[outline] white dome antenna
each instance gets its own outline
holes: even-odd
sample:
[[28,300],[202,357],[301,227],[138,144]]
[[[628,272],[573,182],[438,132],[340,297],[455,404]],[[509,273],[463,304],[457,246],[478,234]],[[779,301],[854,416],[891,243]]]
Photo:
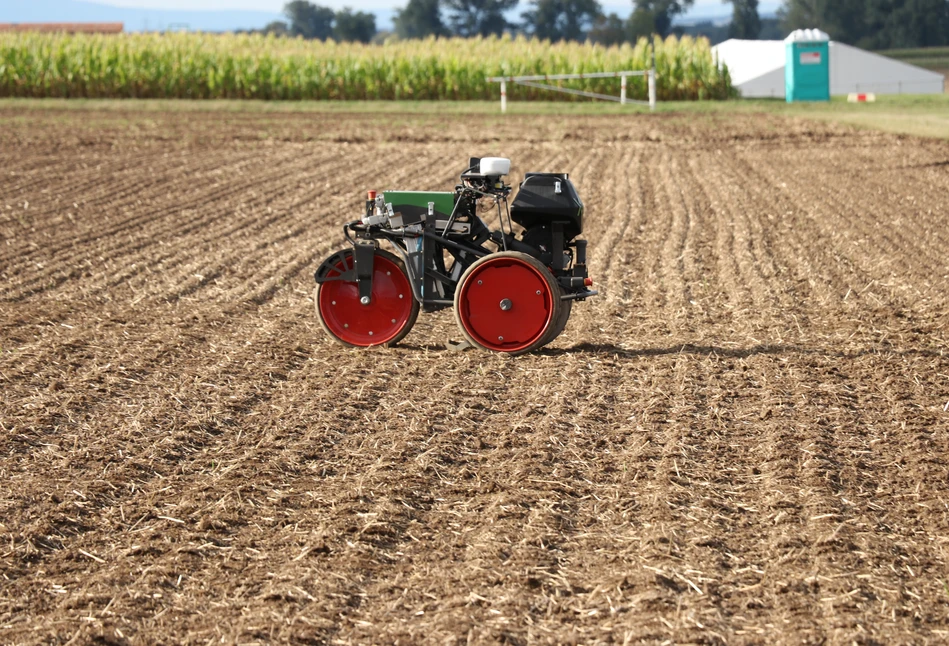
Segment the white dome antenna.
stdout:
[[480,175],[488,177],[498,177],[507,175],[510,171],[511,162],[509,158],[489,157],[480,159],[479,172]]

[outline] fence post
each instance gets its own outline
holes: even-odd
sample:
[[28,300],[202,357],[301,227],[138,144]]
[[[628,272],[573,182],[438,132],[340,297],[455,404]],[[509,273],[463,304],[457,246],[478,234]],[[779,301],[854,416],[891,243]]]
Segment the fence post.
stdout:
[[656,73],[655,68],[649,70],[648,77],[648,92],[649,106],[651,111],[655,111],[657,99],[656,92]]
[[624,73],[621,78],[621,88],[620,103],[624,105],[626,104],[627,92],[627,77]]
[[651,66],[648,76],[648,97],[650,110],[655,112],[656,106],[656,74],[655,51],[655,45],[654,41],[650,44]]
[[504,113],[506,112],[506,81],[502,80],[500,83],[501,107],[501,112]]

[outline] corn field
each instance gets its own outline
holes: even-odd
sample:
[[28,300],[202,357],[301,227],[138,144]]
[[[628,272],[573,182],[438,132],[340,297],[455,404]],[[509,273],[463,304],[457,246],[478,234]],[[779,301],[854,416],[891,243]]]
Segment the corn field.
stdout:
[[[517,37],[399,41],[378,45],[309,41],[258,35],[160,34],[88,35],[13,33],[0,35],[0,97],[249,99],[278,100],[479,100],[497,98],[499,86],[484,79],[494,76],[570,73],[648,69],[652,51],[646,38],[636,44],[608,47],[586,43],[553,43]],[[657,75],[657,93],[660,100],[724,99],[735,95],[727,69],[717,68],[706,39],[671,38],[654,40]],[[507,91],[513,100],[579,100],[571,96],[510,84]],[[618,95],[619,79],[585,79],[564,86]],[[645,78],[630,78],[629,98],[646,99]]]

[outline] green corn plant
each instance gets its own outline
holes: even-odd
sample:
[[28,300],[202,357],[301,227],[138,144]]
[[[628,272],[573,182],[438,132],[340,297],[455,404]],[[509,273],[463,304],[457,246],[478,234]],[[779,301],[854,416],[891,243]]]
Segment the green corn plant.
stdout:
[[[294,100],[474,100],[498,97],[498,86],[487,81],[492,76],[576,73],[648,69],[654,50],[659,100],[725,99],[735,96],[727,69],[715,64],[707,40],[671,37],[609,47],[588,43],[555,43],[522,37],[458,38],[389,42],[379,45],[309,41],[260,35],[164,34],[128,34],[116,35],[0,33],[0,97],[158,98]],[[507,88],[511,99],[569,101],[585,99],[512,84]],[[564,81],[561,86],[617,95],[620,81],[613,78]],[[647,85],[645,78],[630,78],[628,92],[631,99],[646,99]]]

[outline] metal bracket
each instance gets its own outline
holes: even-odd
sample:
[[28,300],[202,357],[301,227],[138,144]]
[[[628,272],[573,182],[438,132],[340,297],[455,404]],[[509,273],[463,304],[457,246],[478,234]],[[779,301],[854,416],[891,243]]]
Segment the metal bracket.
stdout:
[[435,237],[439,242],[442,240],[433,233],[435,225],[435,213],[429,213],[424,216],[424,223],[425,231],[421,240],[422,272],[422,282],[423,306],[425,301],[443,295],[444,287],[441,294],[437,291],[435,281],[432,275],[434,264],[434,257],[436,249],[436,245],[430,238]]
[[[340,272],[339,266],[348,267],[347,259],[351,252],[347,249],[336,252],[322,262],[314,274],[315,283],[319,284],[339,280],[353,282],[356,278],[354,270],[350,268]],[[327,276],[332,272],[336,272],[335,276]]]
[[363,305],[368,305],[371,300],[374,259],[376,247],[374,242],[358,240],[354,246],[355,276],[359,291],[360,301]]
[[554,222],[551,226],[552,241],[551,250],[553,254],[552,263],[552,268],[556,271],[562,271],[564,268],[564,225],[560,222]]
[[560,301],[579,300],[584,300],[589,297],[595,296],[600,293],[596,290],[589,290],[583,292],[577,293],[565,294],[560,297]]

